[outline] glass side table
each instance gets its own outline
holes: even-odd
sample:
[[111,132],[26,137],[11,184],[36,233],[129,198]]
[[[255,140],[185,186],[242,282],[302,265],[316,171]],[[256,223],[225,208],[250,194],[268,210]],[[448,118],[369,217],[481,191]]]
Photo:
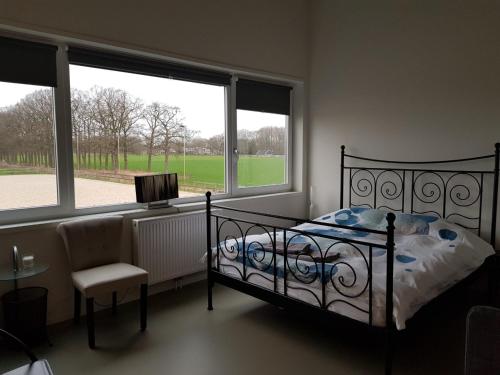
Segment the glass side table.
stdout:
[[19,338],[28,344],[35,344],[46,340],[51,346],[47,331],[47,297],[48,289],[41,287],[34,287],[18,288],[18,280],[35,276],[40,274],[48,270],[49,266],[45,264],[36,264],[28,269],[19,270],[9,269],[0,269],[0,281],[10,281],[14,282],[14,289],[4,294],[1,298],[3,307],[4,323],[5,329]]
[[14,281],[14,289],[17,289],[17,281],[20,279],[31,277],[42,273],[48,270],[49,266],[44,264],[37,264],[32,267],[28,269],[19,270],[9,269],[0,269],[0,281]]

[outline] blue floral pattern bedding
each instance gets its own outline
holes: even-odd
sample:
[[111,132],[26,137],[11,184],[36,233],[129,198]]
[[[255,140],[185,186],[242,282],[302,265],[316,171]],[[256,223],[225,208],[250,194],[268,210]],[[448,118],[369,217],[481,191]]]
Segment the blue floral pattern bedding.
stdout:
[[[387,224],[386,219],[387,211],[357,207],[337,211],[318,217],[315,221],[349,226],[354,229],[343,229],[308,223],[291,228],[284,233],[277,233],[277,241],[304,247],[304,251],[289,256],[287,265],[288,293],[296,298],[315,304],[320,303],[322,284],[327,288],[327,301],[336,301],[327,308],[365,322],[368,317],[357,309],[349,308],[348,302],[368,311],[368,264],[370,257],[369,246],[346,243],[341,239],[355,240],[384,245],[387,236],[362,231],[355,228],[364,228],[385,231]],[[404,329],[406,321],[423,305],[471,273],[483,263],[486,257],[494,253],[493,248],[479,237],[460,227],[433,216],[396,213],[395,230],[394,277],[394,319],[398,329]],[[241,276],[244,259],[242,249],[245,242],[245,262],[247,274],[252,276],[247,280],[272,289],[274,273],[273,253],[269,249],[272,238],[266,234],[248,236],[220,244],[221,248],[220,264],[223,272]],[[386,249],[371,247],[374,324],[383,326],[385,313],[385,291]],[[276,255],[276,268],[282,291],[285,261],[283,255]],[[317,235],[333,236],[338,239],[321,238]],[[299,233],[293,230],[305,231],[307,235]],[[322,257],[327,260],[322,266]]]

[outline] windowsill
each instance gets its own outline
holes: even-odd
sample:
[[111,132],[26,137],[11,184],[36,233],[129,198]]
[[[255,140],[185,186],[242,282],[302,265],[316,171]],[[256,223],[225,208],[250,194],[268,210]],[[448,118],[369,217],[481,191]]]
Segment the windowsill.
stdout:
[[[121,215],[128,219],[132,219],[144,217],[169,215],[198,210],[205,209],[205,200],[202,201],[177,204],[169,208],[151,209],[140,208],[91,214],[72,216],[18,223],[0,225],[0,234],[22,231],[27,231],[36,230],[45,227],[53,227],[64,221],[114,215]],[[259,199],[268,197],[293,196],[303,193],[296,191],[288,191],[276,193],[229,198],[216,200],[217,203],[225,203],[238,202]]]

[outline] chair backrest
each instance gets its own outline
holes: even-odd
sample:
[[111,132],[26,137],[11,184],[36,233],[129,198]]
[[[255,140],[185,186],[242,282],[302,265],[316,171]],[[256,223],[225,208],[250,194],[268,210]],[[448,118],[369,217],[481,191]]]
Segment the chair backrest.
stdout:
[[123,225],[123,216],[108,216],[100,218],[69,221],[58,225],[57,230],[64,242],[71,266],[73,271],[77,271],[107,264],[115,263],[120,261],[121,242]]
[[500,374],[500,358],[498,354],[500,353],[500,309],[484,306],[475,306],[468,312],[466,327],[466,344],[465,367],[465,375],[479,375]]

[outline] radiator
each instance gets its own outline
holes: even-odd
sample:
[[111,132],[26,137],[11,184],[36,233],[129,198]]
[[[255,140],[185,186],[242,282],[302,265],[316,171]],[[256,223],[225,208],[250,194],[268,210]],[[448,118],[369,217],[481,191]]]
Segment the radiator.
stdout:
[[205,211],[196,211],[190,213],[169,215],[158,217],[139,219],[133,220],[134,258],[135,264],[149,272],[149,285],[177,278],[204,270],[206,266],[200,260],[206,252],[206,216]]

